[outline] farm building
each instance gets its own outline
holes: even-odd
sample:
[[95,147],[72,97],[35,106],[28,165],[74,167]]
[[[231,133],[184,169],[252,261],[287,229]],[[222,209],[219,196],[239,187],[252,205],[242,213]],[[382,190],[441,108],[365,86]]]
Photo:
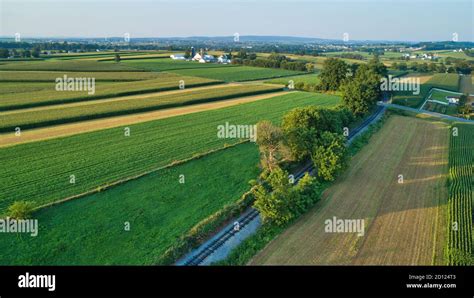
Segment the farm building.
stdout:
[[185,56],[182,54],[172,54],[174,55],[170,55],[170,58],[174,60],[186,60]]
[[211,55],[203,54],[196,54],[193,58],[192,60],[199,61],[201,63],[210,63],[215,62],[217,61],[215,57]]
[[231,60],[229,56],[227,55],[222,55],[220,56],[219,56],[217,60],[219,64],[220,63],[226,64],[231,63]]

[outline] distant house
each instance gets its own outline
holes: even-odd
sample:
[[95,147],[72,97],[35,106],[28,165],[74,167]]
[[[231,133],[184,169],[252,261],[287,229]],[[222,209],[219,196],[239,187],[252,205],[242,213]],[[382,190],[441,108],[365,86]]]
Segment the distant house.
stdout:
[[458,104],[459,102],[459,97],[457,97],[447,96],[446,99],[448,100],[449,104]]
[[217,61],[218,63],[227,64],[231,63],[231,60],[229,56],[227,55],[222,55],[218,57]]
[[174,55],[170,55],[170,58],[174,60],[186,60],[185,56],[182,54],[172,54]]

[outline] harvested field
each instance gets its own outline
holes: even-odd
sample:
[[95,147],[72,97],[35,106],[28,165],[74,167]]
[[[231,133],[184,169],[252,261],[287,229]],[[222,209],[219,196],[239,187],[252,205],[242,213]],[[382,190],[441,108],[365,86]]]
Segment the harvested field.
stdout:
[[[371,139],[370,144],[354,157],[348,170],[337,182],[326,191],[321,201],[307,214],[301,218],[271,243],[252,260],[251,264],[318,265],[419,265],[444,264],[443,250],[446,233],[446,218],[445,209],[447,200],[448,130],[447,125],[408,117],[392,116],[381,130]],[[325,233],[325,221],[334,217],[341,219],[365,219],[364,236],[357,236],[357,233]],[[399,175],[403,175],[403,184],[398,183]]]

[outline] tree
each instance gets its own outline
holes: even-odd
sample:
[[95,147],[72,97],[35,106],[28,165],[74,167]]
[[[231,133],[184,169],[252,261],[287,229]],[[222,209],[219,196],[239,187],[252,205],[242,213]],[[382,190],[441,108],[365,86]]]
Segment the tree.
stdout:
[[314,70],[315,68],[313,63],[306,63],[305,66],[307,72],[314,72]]
[[31,55],[33,56],[31,57],[38,58],[40,57],[40,49],[41,48],[38,47],[34,48],[34,49]]
[[439,73],[446,73],[447,69],[445,65],[444,64],[440,64],[438,67],[438,69],[437,69]]
[[375,73],[383,77],[386,77],[388,73],[388,70],[386,66],[381,62],[380,61],[378,55],[374,55],[371,60],[367,64],[370,70],[371,70]]
[[189,59],[191,56],[191,51],[188,49],[187,48],[184,54],[185,59]]
[[334,91],[338,90],[344,80],[346,79],[348,71],[348,65],[342,60],[335,58],[330,58],[324,61],[323,68],[320,75],[320,89],[324,91]]
[[269,121],[262,121],[257,124],[257,137],[256,142],[259,148],[261,155],[261,164],[264,169],[273,170],[277,165],[278,167],[279,158],[278,154],[283,146],[282,141],[283,134],[281,128],[274,125]]
[[333,181],[342,170],[347,167],[348,161],[347,149],[345,145],[345,138],[340,134],[328,132],[323,132],[317,146],[312,153],[312,159],[317,171],[318,177],[325,181]]
[[291,220],[294,216],[291,211],[291,201],[293,201],[296,194],[291,188],[291,186],[287,172],[278,167],[264,177],[264,184],[257,185],[252,191],[255,197],[254,207],[259,211],[264,221],[268,222],[268,221],[276,223],[278,225],[284,224]]
[[31,214],[33,210],[33,205],[31,202],[23,201],[17,201],[8,207],[8,216],[15,219],[25,219],[30,218]]
[[9,56],[9,50],[7,49],[2,49],[4,48],[0,49],[0,58],[8,58]]
[[121,61],[121,58],[119,54],[117,53],[116,52],[114,59],[114,61],[118,63],[119,62]]
[[369,112],[370,109],[381,96],[380,83],[381,76],[376,73],[367,65],[361,65],[357,71],[355,78],[342,87],[342,97],[344,106],[354,113],[357,116],[361,116]]
[[294,159],[299,160],[309,157],[315,145],[323,132],[326,131],[341,133],[343,126],[347,125],[346,121],[348,121],[347,110],[326,109],[314,106],[308,106],[310,107],[296,108],[284,115],[282,123],[282,129],[284,134],[284,138],[291,154]]

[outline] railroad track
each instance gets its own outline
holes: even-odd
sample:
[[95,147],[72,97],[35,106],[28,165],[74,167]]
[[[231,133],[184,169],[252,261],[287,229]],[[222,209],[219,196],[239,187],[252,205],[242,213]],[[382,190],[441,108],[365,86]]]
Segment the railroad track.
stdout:
[[207,244],[205,248],[197,254],[184,263],[183,265],[188,266],[199,265],[209,256],[219,248],[229,239],[239,232],[241,228],[245,227],[249,223],[259,215],[258,210],[251,208],[250,212],[249,212],[237,221],[238,223],[238,229],[235,228],[235,226],[228,228],[225,231],[221,236]]
[[[211,255],[218,249],[226,242],[236,234],[243,228],[255,219],[260,214],[257,210],[250,207],[250,211],[235,221],[238,223],[238,229],[233,226],[228,227],[222,234],[222,235],[213,240],[209,243],[198,253],[182,264],[188,266],[195,266],[199,265],[207,258]],[[369,117],[363,122],[355,129],[350,132],[348,137],[348,141],[350,140],[358,133],[367,126],[384,110],[384,106],[378,106],[377,110]],[[306,172],[311,172],[315,170],[312,162],[310,162],[298,172],[294,176],[295,182],[297,182],[304,176]]]

